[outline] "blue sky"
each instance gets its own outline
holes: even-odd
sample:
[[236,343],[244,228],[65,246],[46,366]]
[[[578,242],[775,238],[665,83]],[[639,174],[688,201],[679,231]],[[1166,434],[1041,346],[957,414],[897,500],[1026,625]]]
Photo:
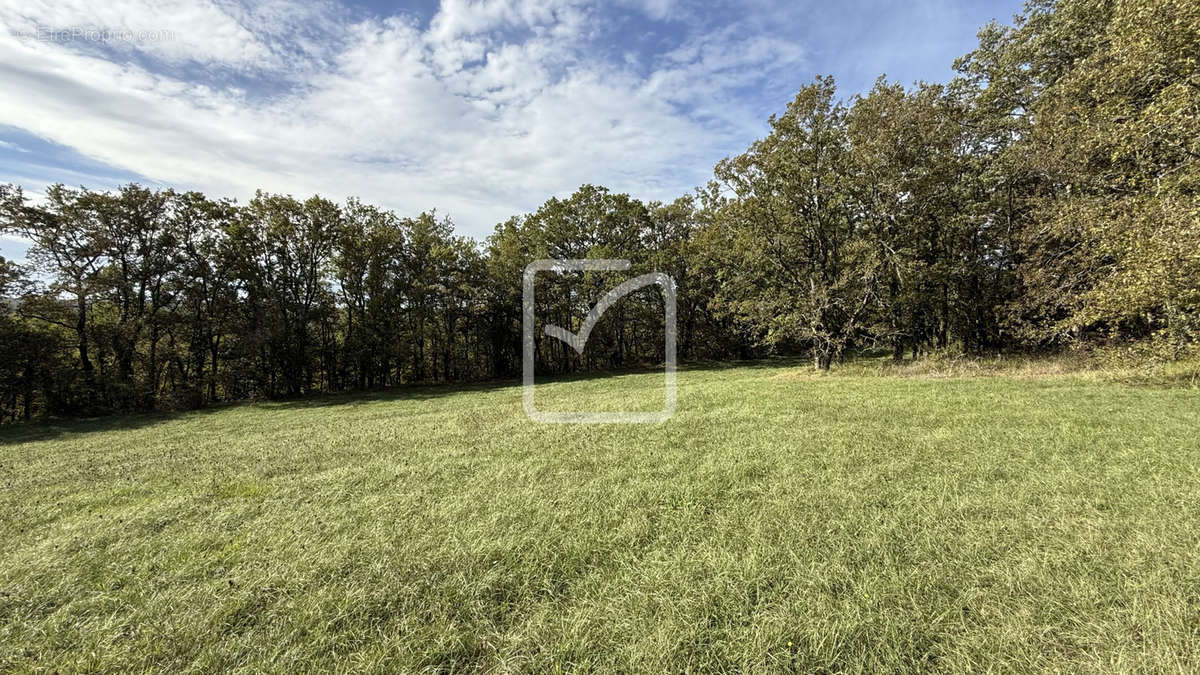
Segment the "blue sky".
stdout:
[[[1008,23],[1020,2],[750,0],[739,2],[688,0],[424,0],[406,3],[201,0],[31,0],[0,5],[0,89],[7,93],[0,109],[0,182],[21,183],[34,198],[52,181],[101,189],[132,181],[206,191],[213,196],[250,197],[256,189],[341,199],[353,195],[409,215],[432,207],[452,217],[459,231],[479,238],[500,221],[589,181],[647,199],[670,199],[706,182],[714,163],[763,135],[768,115],[781,111],[796,90],[818,74],[833,74],[846,97],[866,90],[881,72],[900,82],[949,80],[952,60],[974,47],[976,30],[992,18]],[[0,253],[19,256],[20,242],[6,240]]]

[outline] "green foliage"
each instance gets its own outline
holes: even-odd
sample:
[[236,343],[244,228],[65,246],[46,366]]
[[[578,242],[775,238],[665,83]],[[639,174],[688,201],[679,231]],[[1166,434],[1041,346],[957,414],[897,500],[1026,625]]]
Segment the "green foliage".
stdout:
[[873,250],[860,229],[851,198],[849,160],[844,107],[834,101],[835,86],[829,77],[802,89],[783,115],[770,119],[771,133],[742,155],[723,161],[716,166],[716,181],[708,191],[716,229],[721,231],[717,254],[723,275],[718,301],[734,315],[758,328],[765,343],[811,345],[817,365],[825,369],[855,338],[865,323],[876,295]]
[[1032,208],[1022,227],[1022,292],[1013,298],[1017,322],[1026,335],[1053,342],[1067,337],[1152,338],[1176,353],[1200,336],[1200,263],[1200,202],[1197,197],[1200,126],[1200,81],[1197,77],[1200,48],[1200,6],[1184,0],[1104,2],[1066,1],[1031,5],[1020,23],[999,40],[985,40],[963,69],[979,77],[977,99],[992,119],[1020,119],[1011,125],[1012,143],[993,153],[997,165],[1005,164],[1005,154],[1021,159],[1037,176],[1021,197]]
[[979,33],[979,47],[955,64],[961,75],[947,87],[921,85],[910,91],[882,80],[847,110],[834,103],[832,82],[824,79],[805,89],[750,152],[718,164],[711,200],[720,231],[713,241],[726,280],[718,294],[724,308],[753,325],[767,343],[809,345],[820,364],[847,348],[889,342],[896,357],[959,346],[966,352],[1065,345],[1075,341],[1144,339],[1177,358],[1200,338],[1200,82],[1200,6],[1184,0],[1031,2],[1012,28],[991,24]]
[[[352,200],[341,206],[315,196],[303,202],[289,196],[260,193],[246,205],[130,185],[110,194],[53,187],[47,204],[29,205],[18,188],[4,187],[4,227],[31,239],[31,276],[9,265],[5,292],[23,327],[46,335],[36,368],[28,368],[15,345],[11,351],[9,397],[0,404],[7,417],[195,407],[223,400],[272,398],[432,381],[467,381],[519,373],[521,275],[526,264],[538,257],[617,257],[635,260],[636,271],[665,270],[688,284],[679,296],[682,353],[703,357],[726,355],[738,345],[706,305],[713,278],[693,269],[691,237],[700,227],[698,211],[687,198],[670,205],[650,204],[587,185],[566,200],[552,199],[534,213],[499,226],[484,252],[473,240],[453,235],[453,223],[429,211],[411,219]],[[620,304],[598,328],[583,359],[555,340],[540,339],[539,367],[552,373],[639,365],[663,360],[662,298],[647,292]],[[578,278],[544,275],[539,314],[544,320],[570,326],[614,280],[597,274]]]
[[[1043,105],[1050,137],[1042,140],[1048,166],[1060,174],[1064,189],[1046,208],[1055,229],[1079,232],[1085,245],[1084,264],[1092,278],[1076,299],[1078,310],[1067,322],[1078,329],[1100,325],[1114,332],[1133,326],[1150,332],[1170,349],[1179,349],[1200,339],[1200,163],[1200,8],[1193,2],[1160,1],[1116,4],[1104,28],[1103,39],[1090,55],[1046,92]],[[1080,9],[1068,5],[1058,11],[1065,16]]]

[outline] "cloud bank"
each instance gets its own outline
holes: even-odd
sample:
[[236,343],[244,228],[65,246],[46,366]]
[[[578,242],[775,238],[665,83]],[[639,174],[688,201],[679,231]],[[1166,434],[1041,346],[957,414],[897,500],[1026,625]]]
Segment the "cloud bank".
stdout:
[[[727,6],[671,0],[445,0],[431,12],[387,11],[329,3],[114,0],[102,5],[82,0],[35,0],[0,5],[0,88],[9,93],[0,109],[0,125],[64,146],[89,162],[166,185],[200,189],[217,196],[249,197],[255,189],[338,198],[354,195],[408,214],[435,207],[453,217],[462,232],[480,236],[497,222],[584,183],[597,183],[647,199],[670,199],[705,181],[714,162],[762,135],[766,113],[777,110],[816,72],[790,6],[756,1]],[[38,182],[12,139],[0,148],[1,179]],[[63,166],[62,180],[73,183],[75,166]]]

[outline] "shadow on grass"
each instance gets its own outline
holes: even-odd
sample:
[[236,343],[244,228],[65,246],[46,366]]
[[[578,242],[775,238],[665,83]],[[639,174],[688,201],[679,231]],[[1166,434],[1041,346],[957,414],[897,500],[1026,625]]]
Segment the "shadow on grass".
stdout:
[[470,392],[482,392],[520,386],[520,381],[508,379],[473,383],[421,384],[404,385],[368,391],[317,394],[288,398],[232,401],[214,404],[194,410],[117,414],[91,418],[68,418],[39,420],[0,427],[0,446],[4,445],[52,440],[63,436],[112,431],[140,429],[171,421],[194,419],[229,410],[249,408],[267,410],[281,410],[352,406],[380,402],[405,400],[410,401],[430,400]]
[[[510,377],[469,383],[411,384],[364,392],[353,392],[313,395],[288,399],[253,402],[241,404],[273,409],[300,409],[320,407],[354,405],[393,400],[426,400],[470,392],[484,392],[508,388],[519,388],[523,382],[519,378]],[[695,372],[743,369],[768,369],[807,364],[808,360],[788,357],[772,357],[755,360],[720,362],[696,362],[679,366],[679,372]],[[537,383],[585,381],[601,381],[636,375],[651,375],[663,372],[661,365],[653,366],[642,366],[602,371],[580,372],[538,376]]]
[[[292,398],[222,403],[191,411],[134,413],[91,418],[43,420],[0,427],[0,445],[45,441],[65,436],[124,430],[136,430],[172,421],[198,418],[229,409],[248,407],[269,410],[307,409],[350,406],[392,401],[412,401],[433,400],[465,393],[486,392],[522,386],[519,379],[511,377],[470,383],[410,384],[369,391],[317,394]],[[746,369],[761,370],[807,364],[807,359],[784,357],[771,357],[755,360],[733,361],[697,361],[679,367],[680,372],[695,372]],[[607,380],[626,376],[662,373],[661,367],[640,366],[616,370],[539,376],[538,383]]]
[[143,428],[175,420],[204,416],[230,408],[238,404],[220,404],[191,411],[167,411],[140,413],[119,414],[90,418],[71,418],[40,420],[24,423],[11,424],[0,428],[0,445],[14,444],[52,440],[62,436],[122,430],[131,430]]

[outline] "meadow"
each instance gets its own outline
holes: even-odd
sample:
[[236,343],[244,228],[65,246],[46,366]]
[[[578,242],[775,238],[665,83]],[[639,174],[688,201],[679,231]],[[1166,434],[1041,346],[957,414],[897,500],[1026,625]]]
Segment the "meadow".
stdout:
[[[0,432],[0,670],[503,672],[617,671],[824,672],[909,671],[1196,671],[1200,657],[1200,390],[1072,372],[891,372],[883,368],[842,367],[825,376],[785,362],[680,371],[677,415],[661,425],[538,425],[526,420],[515,383],[406,389],[376,394],[229,406],[200,411],[12,427]],[[663,386],[660,372],[557,381],[539,386],[539,406],[574,404],[597,409],[653,408]]]

